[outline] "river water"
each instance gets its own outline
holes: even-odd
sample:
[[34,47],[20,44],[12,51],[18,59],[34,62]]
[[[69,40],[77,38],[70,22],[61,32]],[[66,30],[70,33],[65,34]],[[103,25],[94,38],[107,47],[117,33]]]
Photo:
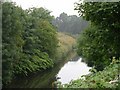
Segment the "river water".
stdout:
[[72,80],[75,80],[79,78],[83,75],[89,74],[89,72],[90,74],[89,69],[91,69],[91,67],[89,67],[84,63],[82,62],[82,58],[79,57],[77,61],[68,61],[60,70],[57,75],[57,77],[59,77],[61,78],[57,80],[59,81],[63,84],[67,84],[68,83]]
[[11,84],[6,87],[11,88],[52,88],[52,83],[57,80],[58,79],[55,79],[59,77],[58,81],[61,81],[62,85],[63,84],[69,83],[72,79],[73,80],[80,78],[80,76],[85,75],[90,73],[89,70],[90,69],[92,68],[90,67],[89,67],[84,63],[81,61],[83,59],[79,57],[75,57],[73,58],[68,61],[62,61],[58,63],[60,64],[55,65],[54,68],[47,70],[43,72],[39,72],[35,74],[31,75],[28,77],[21,77],[20,79],[20,77],[13,80]]

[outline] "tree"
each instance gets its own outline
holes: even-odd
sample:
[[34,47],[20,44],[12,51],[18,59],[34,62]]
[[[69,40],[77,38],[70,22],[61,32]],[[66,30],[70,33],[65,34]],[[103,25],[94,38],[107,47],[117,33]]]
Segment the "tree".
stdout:
[[[113,2],[110,3],[106,2],[85,2],[87,3],[79,4],[78,4],[76,8],[81,15],[82,16],[83,16],[85,20],[91,21],[91,25],[88,29],[84,31],[84,34],[81,40],[78,41],[79,45],[78,46],[78,53],[81,55],[85,56],[85,57],[89,63],[90,61],[93,66],[94,64],[99,71],[99,69],[101,70],[107,65],[111,62],[111,58],[114,57],[119,58],[120,56],[120,45],[119,41],[120,37],[120,33],[119,29],[120,29],[119,25],[120,21],[118,16],[120,15],[120,2],[117,3]],[[100,66],[101,68],[101,69],[99,68]],[[86,41],[83,41],[84,40]],[[88,49],[85,49],[86,48]]]
[[2,30],[3,28],[2,37],[2,61],[3,81],[3,85],[10,83],[13,78],[19,75],[23,75],[27,76],[30,72],[31,73],[38,71],[45,70],[49,68],[53,67],[54,62],[53,61],[56,52],[58,40],[57,39],[56,32],[56,28],[51,24],[52,20],[52,15],[51,17],[49,11],[44,9],[45,8],[33,8],[28,10],[24,10],[16,5],[16,4],[9,2],[5,2],[1,5],[3,6],[3,10],[2,17],[3,15],[2,25],[3,23]]
[[13,68],[20,59],[21,59],[22,55],[22,47],[24,43],[24,40],[22,38],[23,28],[23,24],[21,23],[23,20],[21,16],[22,16],[23,12],[21,8],[19,7],[17,7],[13,4],[15,3],[9,3],[5,2],[7,3],[3,3],[2,8],[3,8],[2,19],[2,62],[3,70],[2,70],[4,78],[3,76],[3,83],[7,83],[10,82],[13,76],[13,69],[15,68]]
[[[52,18],[54,17],[50,16],[50,12],[49,11],[42,8],[32,8],[32,11],[30,8],[28,12],[29,13],[30,21],[29,23],[31,24],[28,25],[29,27],[26,32],[25,38],[27,37],[31,37],[36,38],[33,41],[35,42],[35,46],[33,47],[37,48],[43,52],[46,52],[49,56],[50,58],[54,59],[55,54],[57,46],[58,41],[57,38],[56,33],[57,35],[56,30],[56,28],[51,24],[52,20]],[[35,41],[36,40],[36,43]],[[28,46],[27,47],[28,49]]]
[[59,32],[66,32],[72,34],[77,34],[81,32],[81,31],[87,27],[88,23],[88,22],[82,19],[82,17],[78,17],[75,15],[71,15],[69,16],[65,13],[61,13],[60,16],[53,20],[53,25],[57,27]]
[[102,27],[103,28],[111,30],[115,30],[115,31],[119,29],[120,28],[119,24],[120,16],[119,18],[120,12],[119,14],[120,10],[119,8],[120,6],[120,2],[87,2],[83,4],[78,4],[76,8],[83,18],[89,21],[90,21],[96,25],[98,25]]

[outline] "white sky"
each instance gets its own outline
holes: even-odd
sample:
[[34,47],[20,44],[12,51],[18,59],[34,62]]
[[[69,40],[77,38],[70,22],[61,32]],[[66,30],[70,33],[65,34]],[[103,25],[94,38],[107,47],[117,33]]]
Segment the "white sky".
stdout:
[[42,7],[48,9],[50,11],[52,11],[51,15],[54,15],[56,18],[58,16],[63,12],[67,13],[69,15],[78,15],[77,11],[74,10],[74,4],[75,2],[79,2],[79,0],[13,0],[11,1],[16,2],[16,4],[21,6],[23,9],[27,9],[31,7]]

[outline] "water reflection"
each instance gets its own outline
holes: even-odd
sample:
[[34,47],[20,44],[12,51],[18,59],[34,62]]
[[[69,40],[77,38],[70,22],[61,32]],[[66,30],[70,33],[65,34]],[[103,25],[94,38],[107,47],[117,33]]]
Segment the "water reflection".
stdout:
[[91,70],[91,67],[89,67],[83,62],[81,62],[82,58],[80,58],[76,61],[77,60],[73,61],[70,61],[65,64],[61,69],[57,75],[57,77],[61,77],[60,78],[58,81],[59,81],[63,84],[69,83],[72,79],[73,80],[80,78],[83,74],[84,75],[91,73],[89,71],[90,68]]
[[43,72],[39,72],[35,74],[31,75],[27,77],[20,77],[13,80],[12,83],[5,87],[10,88],[52,88],[52,84],[55,83],[53,82],[57,80],[56,77],[57,74],[61,68],[62,66],[63,68],[64,64],[68,62],[69,59],[70,61],[70,58],[75,58],[76,57],[76,53],[75,56],[70,54],[70,56],[65,60],[59,60],[59,63],[58,64],[53,67],[55,68],[49,69]]
[[[82,75],[88,74],[89,72],[90,67],[87,67],[87,65],[85,63],[81,62],[81,58],[79,58],[75,56],[73,59],[73,61],[69,61],[69,62],[64,60],[60,61],[58,65],[54,66],[55,67],[44,72],[40,72],[32,75],[28,77],[26,77],[16,78],[9,86],[8,84],[8,88],[52,88],[52,83],[53,85],[55,80],[56,81],[57,79],[63,83],[61,84],[67,83],[73,79],[77,79],[78,78]],[[56,77],[60,77],[61,78],[56,78]]]

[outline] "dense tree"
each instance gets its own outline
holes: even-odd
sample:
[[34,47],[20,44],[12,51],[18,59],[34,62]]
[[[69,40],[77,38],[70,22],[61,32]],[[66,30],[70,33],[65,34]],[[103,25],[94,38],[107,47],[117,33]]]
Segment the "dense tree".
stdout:
[[79,5],[75,8],[78,9],[81,16],[87,20],[90,21],[96,25],[98,25],[102,27],[103,28],[113,30],[119,30],[120,26],[119,25],[120,19],[119,15],[120,15],[119,11],[120,12],[119,6],[120,8],[120,2],[89,2],[87,3],[81,4],[77,4]]
[[[111,61],[112,60],[108,58],[112,58],[113,56],[114,51],[112,50],[111,45],[112,44],[109,44],[104,40],[105,36],[109,35],[110,34],[105,31],[107,30],[102,30],[96,26],[91,26],[85,30],[80,36],[78,40],[78,54],[84,57],[85,59],[86,57],[86,64],[87,62],[89,66],[91,66],[95,65],[96,69],[102,70],[103,68],[104,67],[110,63]],[[107,37],[106,38],[107,40]]]
[[30,29],[35,29],[37,30],[32,30],[36,32],[36,35],[34,36],[38,36],[39,44],[38,42],[39,49],[43,52],[45,52],[49,54],[47,55],[51,56],[49,57],[53,59],[55,55],[55,53],[57,46],[57,42],[58,42],[56,37],[56,33],[55,29],[57,29],[51,24],[52,22],[53,17],[49,15],[51,14],[50,13],[49,11],[42,8],[33,8],[35,9],[30,10],[32,9],[29,10],[29,14],[31,17],[31,22],[32,24],[30,25]]
[[3,79],[3,84],[5,84],[9,83],[12,79],[14,77],[19,74],[23,75],[27,75],[28,73],[37,71],[44,70],[53,66],[53,60],[55,56],[57,45],[58,41],[56,35],[56,31],[55,27],[51,24],[52,20],[53,17],[51,16],[49,11],[44,9],[45,8],[32,8],[28,10],[21,10],[23,9],[19,7],[14,4],[14,3],[5,2],[1,5],[3,6],[3,12],[2,14],[3,18],[2,23],[3,23],[2,30],[3,28],[2,37],[2,48],[3,54],[2,52]]
[[2,22],[2,31],[3,29],[2,34],[2,58],[3,64],[2,62],[3,70],[3,75],[5,75],[5,77],[3,77],[3,81],[9,82],[11,79],[13,75],[13,68],[16,62],[20,60],[22,56],[21,54],[22,50],[22,47],[24,43],[24,40],[21,38],[23,30],[23,26],[22,22],[21,24],[22,20],[21,16],[23,12],[21,8],[15,6],[14,4],[10,3],[3,3],[3,7]]
[[79,12],[81,16],[83,16],[85,20],[91,21],[91,25],[88,29],[84,31],[84,33],[79,39],[78,44],[79,42],[78,49],[78,54],[83,55],[87,60],[87,62],[91,63],[91,64],[96,66],[97,69],[101,70],[107,65],[111,62],[111,58],[114,57],[119,58],[120,56],[120,42],[119,44],[120,36],[120,25],[119,27],[120,21],[119,17],[120,15],[120,2],[114,3],[116,2],[107,3],[109,2],[85,2],[87,3],[79,4],[78,4],[76,8]]

